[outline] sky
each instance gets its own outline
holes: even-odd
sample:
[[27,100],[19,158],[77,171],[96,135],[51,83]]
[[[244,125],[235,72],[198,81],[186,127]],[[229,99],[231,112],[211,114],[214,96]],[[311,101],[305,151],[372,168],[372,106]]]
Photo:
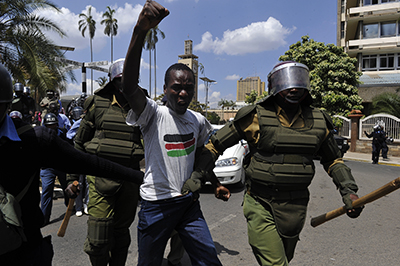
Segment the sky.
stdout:
[[[157,57],[156,73],[157,71],[156,95],[163,93],[164,73],[169,66],[178,61],[178,55],[184,54],[184,42],[189,39],[193,41],[193,52],[204,67],[204,76],[217,82],[209,86],[208,95],[209,107],[215,108],[221,99],[236,101],[236,83],[241,78],[259,76],[264,83],[268,74],[278,61],[279,56],[284,54],[291,44],[300,41],[302,36],[307,35],[316,41],[336,44],[336,25],[337,1],[305,0],[248,0],[244,1],[234,0],[159,0],[158,2],[169,10],[170,14],[159,25],[159,29],[165,33],[165,40],[160,37],[156,47]],[[114,38],[113,61],[125,56],[131,37],[133,28],[145,1],[103,0],[50,0],[62,10],[59,14],[51,10],[39,10],[39,14],[55,22],[68,36],[61,38],[53,32],[46,33],[56,45],[74,47],[75,51],[65,51],[65,58],[80,62],[90,62],[90,40],[87,31],[84,38],[78,28],[79,14],[84,13],[92,6],[92,15],[96,23],[96,30],[93,42],[93,61],[111,61],[111,38],[104,34],[104,26],[100,24],[102,17],[108,6],[116,10],[115,17],[118,21],[118,34]],[[149,90],[149,51],[143,50],[141,62],[140,85]],[[76,95],[82,92],[82,78],[81,69],[73,71],[78,82],[68,81],[67,91],[61,95]],[[206,91],[202,80],[199,80],[198,101],[204,104]],[[93,92],[100,87],[95,80],[108,74],[100,71],[93,71]],[[91,71],[87,68],[87,91],[91,95]],[[154,71],[153,69],[151,93],[154,97]]]

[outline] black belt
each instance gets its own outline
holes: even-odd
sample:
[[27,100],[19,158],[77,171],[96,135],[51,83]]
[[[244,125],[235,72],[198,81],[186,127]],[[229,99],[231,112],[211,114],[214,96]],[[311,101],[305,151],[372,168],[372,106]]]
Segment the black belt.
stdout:
[[294,190],[283,190],[278,188],[274,185],[266,185],[258,182],[254,182],[252,179],[251,184],[251,185],[248,191],[250,195],[252,195],[260,197],[265,199],[286,200],[299,199],[303,198],[307,198],[309,197],[309,193],[308,189]]

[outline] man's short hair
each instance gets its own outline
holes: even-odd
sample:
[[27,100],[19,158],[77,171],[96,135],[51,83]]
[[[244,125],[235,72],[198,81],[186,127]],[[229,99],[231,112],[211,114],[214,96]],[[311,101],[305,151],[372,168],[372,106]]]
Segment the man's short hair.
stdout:
[[166,71],[164,79],[164,84],[167,85],[170,79],[170,72],[173,70],[183,70],[191,72],[193,76],[194,83],[196,83],[194,71],[186,65],[182,63],[176,63],[172,65],[166,70]]

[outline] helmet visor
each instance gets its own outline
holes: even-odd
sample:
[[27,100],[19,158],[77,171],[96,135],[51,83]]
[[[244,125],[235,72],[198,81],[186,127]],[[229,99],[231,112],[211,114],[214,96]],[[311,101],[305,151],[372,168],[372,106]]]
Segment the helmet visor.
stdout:
[[119,59],[112,64],[110,68],[110,78],[111,82],[114,78],[121,77],[122,77],[123,70],[124,64],[124,59]]
[[309,74],[308,69],[305,65],[298,63],[289,63],[277,67],[268,75],[269,87],[269,94],[275,95],[280,92],[287,89],[296,88],[301,88],[309,90],[310,86]]

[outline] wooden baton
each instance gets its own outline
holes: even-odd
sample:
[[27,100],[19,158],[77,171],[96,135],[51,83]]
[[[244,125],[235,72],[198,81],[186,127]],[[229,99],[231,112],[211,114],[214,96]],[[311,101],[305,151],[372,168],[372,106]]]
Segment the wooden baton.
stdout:
[[[356,208],[360,207],[366,204],[374,201],[392,192],[400,187],[400,176],[385,185],[356,200],[352,202],[353,207]],[[315,227],[321,224],[337,217],[345,213],[346,213],[346,209],[345,206],[334,210],[319,216],[315,217],[311,219],[311,227]]]
[[[70,198],[69,201],[66,213],[62,222],[57,233],[57,236],[62,237],[64,237],[71,215],[73,211],[75,199]],[[80,182],[74,180],[72,189],[73,189],[75,193]]]

